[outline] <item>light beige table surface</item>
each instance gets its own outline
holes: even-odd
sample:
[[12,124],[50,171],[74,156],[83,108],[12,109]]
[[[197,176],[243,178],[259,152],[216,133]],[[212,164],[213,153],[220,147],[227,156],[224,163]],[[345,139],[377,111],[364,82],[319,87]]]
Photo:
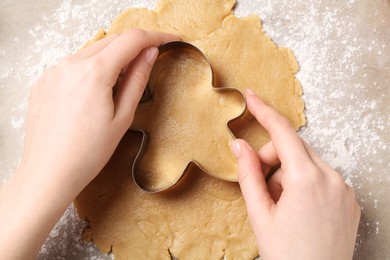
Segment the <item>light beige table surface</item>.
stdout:
[[[301,66],[298,76],[303,86],[308,125],[299,132],[331,165],[342,173],[348,183],[354,187],[363,210],[355,254],[355,259],[390,259],[390,56],[390,0],[297,0],[241,0],[237,6],[237,13],[242,16],[256,14],[262,17],[264,29],[279,45],[292,48]],[[23,140],[24,117],[27,106],[27,97],[30,86],[43,69],[75,50],[94,34],[99,27],[107,28],[114,17],[127,7],[137,6],[153,8],[155,1],[129,0],[100,1],[94,0],[59,0],[43,1],[23,0],[19,1],[1,0],[0,5],[0,185],[13,173],[20,159]],[[74,208],[70,207],[53,231],[39,255],[39,259],[100,259],[104,257],[90,244],[83,244],[81,237],[82,228],[85,224],[77,218]]]

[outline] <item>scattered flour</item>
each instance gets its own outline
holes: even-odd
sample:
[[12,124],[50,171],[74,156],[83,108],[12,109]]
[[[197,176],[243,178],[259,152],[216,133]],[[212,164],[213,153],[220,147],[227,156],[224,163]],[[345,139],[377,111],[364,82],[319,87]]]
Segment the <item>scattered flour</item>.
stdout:
[[24,118],[22,117],[14,117],[11,119],[11,123],[14,128],[21,129],[24,123]]
[[[390,48],[389,43],[390,33],[383,35],[383,28],[388,28],[390,20],[375,19],[375,16],[388,15],[389,5],[387,10],[381,10],[382,5],[378,3],[365,6],[368,2],[360,0],[346,2],[326,1],[272,1],[268,0],[259,5],[254,1],[243,7],[242,14],[247,15],[256,10],[263,21],[263,28],[277,44],[291,48],[299,61],[301,69],[297,76],[303,87],[308,125],[300,131],[301,136],[313,146],[325,161],[342,173],[347,183],[355,188],[363,212],[355,254],[365,259],[368,238],[375,243],[383,243],[380,237],[390,230],[377,220],[380,214],[386,215],[383,211],[390,208],[389,193],[385,187],[389,185],[390,153],[389,147],[390,139]],[[390,250],[383,246],[383,254],[389,256]],[[356,10],[366,10],[358,14]]]
[[[327,162],[343,174],[347,183],[356,189],[363,209],[369,208],[375,210],[381,207],[383,191],[363,184],[379,181],[390,185],[390,176],[386,172],[378,173],[376,164],[381,164],[385,170],[390,168],[390,159],[375,161],[376,155],[387,154],[389,159],[389,140],[385,140],[382,136],[390,136],[389,86],[384,86],[385,82],[390,82],[390,74],[382,71],[390,71],[390,55],[377,56],[383,53],[390,53],[390,45],[380,33],[381,23],[369,25],[374,28],[369,32],[363,30],[364,22],[373,17],[358,16],[355,10],[362,7],[363,0],[341,1],[330,6],[328,1],[304,1],[272,0],[246,1],[240,0],[235,11],[241,16],[256,14],[263,18],[263,27],[267,34],[279,45],[292,48],[302,68],[297,76],[303,87],[308,125],[300,131],[301,136],[309,142]],[[75,51],[101,28],[108,28],[114,17],[121,11],[129,7],[153,7],[155,1],[124,1],[116,0],[105,3],[95,0],[82,4],[75,0],[65,0],[52,14],[45,16],[27,31],[31,41],[26,57],[19,64],[0,69],[0,79],[27,77],[30,86],[46,67],[56,64],[63,57]],[[56,255],[56,259],[70,259],[83,256],[90,259],[100,259],[105,258],[91,245],[84,245],[81,241],[81,233],[86,224],[78,219],[75,209],[71,205],[54,229],[42,249],[38,259],[45,259],[48,253]],[[357,244],[358,252],[364,240],[365,233],[381,234],[381,223],[374,218],[370,218],[363,221]],[[13,128],[22,129],[24,122],[23,117],[15,116],[9,121]],[[27,107],[27,100],[14,109],[24,114]],[[7,58],[7,52],[0,50],[0,58]],[[15,44],[20,44],[19,38],[14,38]],[[385,90],[383,94],[378,96],[378,90]],[[371,11],[380,12],[371,6]],[[363,43],[362,39],[373,39]],[[0,87],[5,88],[2,82]]]

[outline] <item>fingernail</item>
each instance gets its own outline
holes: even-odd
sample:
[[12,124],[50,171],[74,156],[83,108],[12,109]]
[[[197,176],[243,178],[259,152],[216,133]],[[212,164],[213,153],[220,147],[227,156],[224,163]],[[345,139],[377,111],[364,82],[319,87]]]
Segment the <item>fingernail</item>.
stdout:
[[247,95],[256,96],[256,94],[253,90],[249,89],[246,89],[246,93]]
[[233,152],[237,159],[238,157],[239,159],[241,152],[241,147],[238,141],[236,140],[234,140],[230,142],[230,145]]
[[147,50],[146,55],[146,60],[149,64],[153,65],[157,57],[159,52],[157,48],[155,47],[151,47]]

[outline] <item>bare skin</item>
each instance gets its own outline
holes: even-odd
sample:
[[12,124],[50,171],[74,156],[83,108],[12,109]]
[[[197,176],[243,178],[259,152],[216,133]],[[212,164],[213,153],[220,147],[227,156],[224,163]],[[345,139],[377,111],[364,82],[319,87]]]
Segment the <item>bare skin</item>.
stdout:
[[[237,140],[232,143],[233,150],[238,160],[239,170],[239,182],[247,206],[249,218],[256,237],[262,260],[267,259],[275,260],[280,259],[352,259],[361,211],[356,199],[354,191],[345,183],[340,174],[327,165],[313,150],[310,146],[300,139],[288,121],[254,95],[249,89],[246,93],[248,107],[250,111],[269,133],[272,141],[256,152],[243,140]],[[281,168],[271,177],[269,182],[265,183],[265,177],[271,166],[281,163]]]
[[[68,206],[81,191],[101,170],[108,161],[124,134],[131,125],[136,107],[144,90],[150,72],[158,53],[158,45],[179,39],[175,36],[151,31],[131,30],[124,34],[110,36],[70,56],[58,65],[46,71],[31,89],[26,125],[25,145],[22,160],[17,170],[0,191],[0,251],[3,259],[29,259],[34,258],[50,231]],[[247,96],[249,109],[270,133],[272,141],[256,154],[244,140],[236,140],[232,145],[239,163],[239,180],[247,206],[250,219],[263,259],[351,259],[360,215],[360,210],[352,190],[343,181],[339,174],[326,165],[297,135],[286,120],[248,91]],[[270,167],[281,162],[282,166],[266,185],[264,178]],[[118,80],[119,84],[113,97],[113,88]]]
[[[110,158],[124,134],[131,125],[136,107],[142,95],[152,67],[158,54],[158,46],[169,41],[178,40],[177,36],[167,34],[137,30],[131,30],[125,34],[110,36],[68,57],[58,65],[47,70],[31,89],[26,124],[25,146],[21,163],[17,171],[4,186],[0,193],[0,250],[2,259],[33,259],[57,221],[76,196],[101,170]],[[121,71],[123,75],[115,96],[113,98],[113,88]]]

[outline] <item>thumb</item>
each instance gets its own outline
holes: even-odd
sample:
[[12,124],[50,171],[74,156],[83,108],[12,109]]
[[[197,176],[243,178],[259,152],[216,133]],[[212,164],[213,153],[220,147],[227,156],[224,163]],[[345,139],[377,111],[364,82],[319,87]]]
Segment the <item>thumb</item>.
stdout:
[[233,152],[237,158],[238,168],[238,179],[241,189],[247,208],[249,217],[253,227],[258,228],[262,220],[269,212],[274,203],[268,191],[264,176],[262,172],[261,163],[257,153],[253,151],[253,150],[247,142],[243,140],[237,139],[232,142],[231,145]]
[[126,74],[121,84],[117,94],[115,98],[115,116],[123,123],[125,123],[127,128],[130,127],[133,120],[135,111],[142,96],[149,78],[150,73],[152,69],[154,63],[158,55],[158,49],[155,47],[151,47],[140,52],[138,56],[129,64]]

